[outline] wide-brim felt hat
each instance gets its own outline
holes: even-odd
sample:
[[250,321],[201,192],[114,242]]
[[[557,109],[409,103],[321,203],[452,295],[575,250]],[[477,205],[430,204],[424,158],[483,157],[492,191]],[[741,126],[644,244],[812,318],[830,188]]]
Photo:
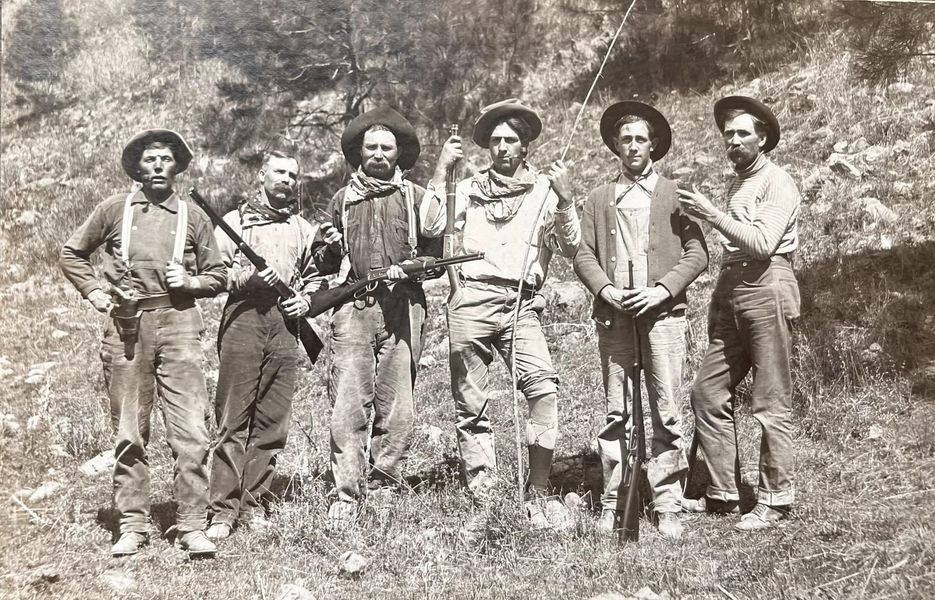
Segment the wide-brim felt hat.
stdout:
[[523,120],[530,126],[530,136],[526,143],[534,140],[541,134],[542,122],[537,112],[525,105],[518,99],[512,98],[491,104],[481,109],[481,113],[474,125],[472,136],[473,142],[482,147],[487,147],[491,135],[497,124],[506,118],[515,117]]
[[163,142],[172,149],[174,159],[176,163],[176,174],[185,171],[188,167],[193,157],[193,153],[189,145],[179,133],[166,129],[148,129],[134,135],[126,144],[122,152],[121,163],[123,169],[131,179],[139,181],[139,164],[143,151],[148,144],[155,142]]
[[752,115],[764,122],[767,128],[766,142],[762,148],[762,152],[768,152],[776,147],[780,139],[780,126],[778,120],[769,107],[754,98],[743,96],[728,96],[716,101],[713,109],[715,120],[719,129],[723,132],[726,120],[726,111],[733,109],[739,109]]
[[383,125],[395,135],[398,151],[397,166],[403,170],[411,169],[415,164],[420,154],[421,149],[418,139],[416,130],[408,120],[395,110],[387,106],[381,106],[356,116],[346,127],[341,138],[341,147],[346,160],[355,168],[361,164],[361,148],[364,134],[372,125]]
[[600,132],[605,145],[615,154],[619,155],[616,143],[618,129],[616,125],[621,118],[627,115],[634,115],[647,121],[652,127],[655,144],[650,154],[652,160],[657,161],[664,157],[670,148],[672,136],[671,128],[667,120],[658,110],[647,104],[636,101],[622,101],[612,105],[605,110],[600,121]]

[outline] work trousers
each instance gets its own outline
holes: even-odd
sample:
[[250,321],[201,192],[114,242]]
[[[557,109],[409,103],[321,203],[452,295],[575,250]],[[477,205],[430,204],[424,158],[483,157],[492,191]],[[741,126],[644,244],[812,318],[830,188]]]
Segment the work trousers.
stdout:
[[[514,308],[517,294],[513,288],[468,280],[449,302],[447,313],[449,331],[451,386],[456,408],[456,431],[464,475],[468,486],[480,474],[492,475],[497,471],[494,438],[488,411],[488,390],[489,366],[493,359],[493,349],[497,350],[509,368],[511,358]],[[545,301],[539,296],[523,301],[516,326],[516,366],[517,388],[525,395],[529,414],[526,426],[527,444],[531,450],[537,447],[546,450],[544,461],[531,460],[530,484],[540,487],[546,486],[551,464],[551,454],[558,439],[557,374],[553,367],[539,317]]]
[[218,431],[211,472],[211,504],[212,522],[232,525],[236,520],[249,521],[256,513],[265,514],[264,506],[271,496],[270,488],[274,479],[277,455],[286,447],[297,375],[298,345],[295,335],[289,331],[274,299],[248,298],[228,301],[220,327],[218,346],[220,361],[215,409]]
[[[150,422],[155,390],[161,399],[167,439],[174,459],[174,494],[177,505],[177,527],[179,532],[205,529],[208,498],[208,482],[206,467],[209,440],[205,423],[207,394],[203,372],[203,356],[200,338],[205,327],[197,306],[181,309],[165,308],[143,311],[139,321],[138,339],[135,344],[125,346],[111,320],[106,323],[101,352],[105,381],[110,401],[112,419],[116,433],[114,476],[114,503],[120,514],[120,532],[148,532],[150,518],[150,483],[149,464],[146,450],[150,435]],[[132,358],[127,358],[127,349],[132,349]]]
[[[413,394],[426,311],[425,297],[420,284],[401,282],[389,287],[382,285],[366,296],[338,308],[332,318],[332,362],[329,391],[333,409],[331,428],[331,465],[338,500],[356,501],[361,497],[364,478],[368,475],[375,485],[395,485],[401,480],[400,463],[407,456],[411,443],[414,417]],[[365,465],[369,441],[369,465]]]
[[[687,466],[685,457],[680,410],[678,400],[686,354],[686,321],[684,315],[638,321],[641,364],[645,378],[653,433],[651,442],[652,458],[647,465],[647,475],[653,491],[653,509],[659,513],[679,511],[682,492],[680,479]],[[619,312],[610,327],[598,325],[597,329],[607,413],[605,426],[598,433],[598,447],[603,469],[604,487],[602,505],[604,509],[623,510],[618,504],[624,500],[623,488],[627,483],[623,478],[633,424],[632,403],[634,387],[640,385],[639,379],[633,379],[634,351],[633,318]]]
[[722,267],[709,310],[709,345],[696,375],[691,396],[699,445],[710,471],[711,481],[706,493],[709,498],[724,501],[735,501],[740,498],[736,485],[737,456],[735,421],[735,388],[753,368],[751,409],[762,430],[759,461],[758,501],[773,506],[787,506],[794,502],[794,447],[792,421],[791,328],[800,311],[799,290],[791,265],[784,257],[774,256],[771,260],[732,262]]

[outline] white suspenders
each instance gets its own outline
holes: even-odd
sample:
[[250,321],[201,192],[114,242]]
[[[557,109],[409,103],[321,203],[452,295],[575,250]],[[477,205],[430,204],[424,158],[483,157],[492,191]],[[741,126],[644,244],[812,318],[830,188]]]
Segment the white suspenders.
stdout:
[[[172,260],[177,263],[181,263],[183,258],[187,234],[188,216],[188,207],[185,201],[179,198],[178,203],[177,220]],[[128,269],[130,265],[129,253],[133,216],[132,200],[137,192],[131,192],[125,200],[121,230],[121,258]]]

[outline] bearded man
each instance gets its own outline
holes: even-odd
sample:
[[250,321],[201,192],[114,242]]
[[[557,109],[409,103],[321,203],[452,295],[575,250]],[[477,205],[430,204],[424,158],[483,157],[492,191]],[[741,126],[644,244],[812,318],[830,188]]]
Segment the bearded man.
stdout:
[[[389,267],[390,283],[380,283],[352,302],[336,308],[332,316],[332,363],[328,390],[333,407],[331,426],[331,469],[334,477],[336,498],[329,508],[329,522],[338,527],[355,522],[360,502],[367,494],[384,495],[398,491],[402,482],[401,463],[407,455],[411,443],[414,415],[413,394],[426,311],[426,300],[420,281],[410,280],[399,265],[426,256],[427,237],[437,237],[423,227],[418,214],[426,190],[405,179],[405,172],[414,166],[421,150],[415,129],[401,114],[389,107],[378,107],[353,119],[342,134],[341,147],[347,161],[355,170],[349,183],[334,195],[330,208],[333,221],[345,235],[340,273],[350,282],[366,276],[370,270]],[[331,271],[337,271],[342,252],[331,252]]]

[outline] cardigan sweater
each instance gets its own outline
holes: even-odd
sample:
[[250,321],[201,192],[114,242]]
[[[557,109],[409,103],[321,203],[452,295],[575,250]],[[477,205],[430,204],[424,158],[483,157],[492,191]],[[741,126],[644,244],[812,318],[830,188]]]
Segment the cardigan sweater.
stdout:
[[[660,176],[653,193],[650,208],[647,286],[662,285],[672,297],[652,312],[653,317],[672,311],[686,308],[687,302],[685,290],[708,266],[708,252],[700,225],[680,211],[677,199],[677,189],[674,181]],[[615,310],[600,297],[600,292],[606,285],[613,285],[612,279],[616,264],[616,212],[615,183],[611,182],[592,190],[585,204],[582,219],[582,238],[574,263],[575,272],[595,298],[592,317],[608,327],[612,321]]]

